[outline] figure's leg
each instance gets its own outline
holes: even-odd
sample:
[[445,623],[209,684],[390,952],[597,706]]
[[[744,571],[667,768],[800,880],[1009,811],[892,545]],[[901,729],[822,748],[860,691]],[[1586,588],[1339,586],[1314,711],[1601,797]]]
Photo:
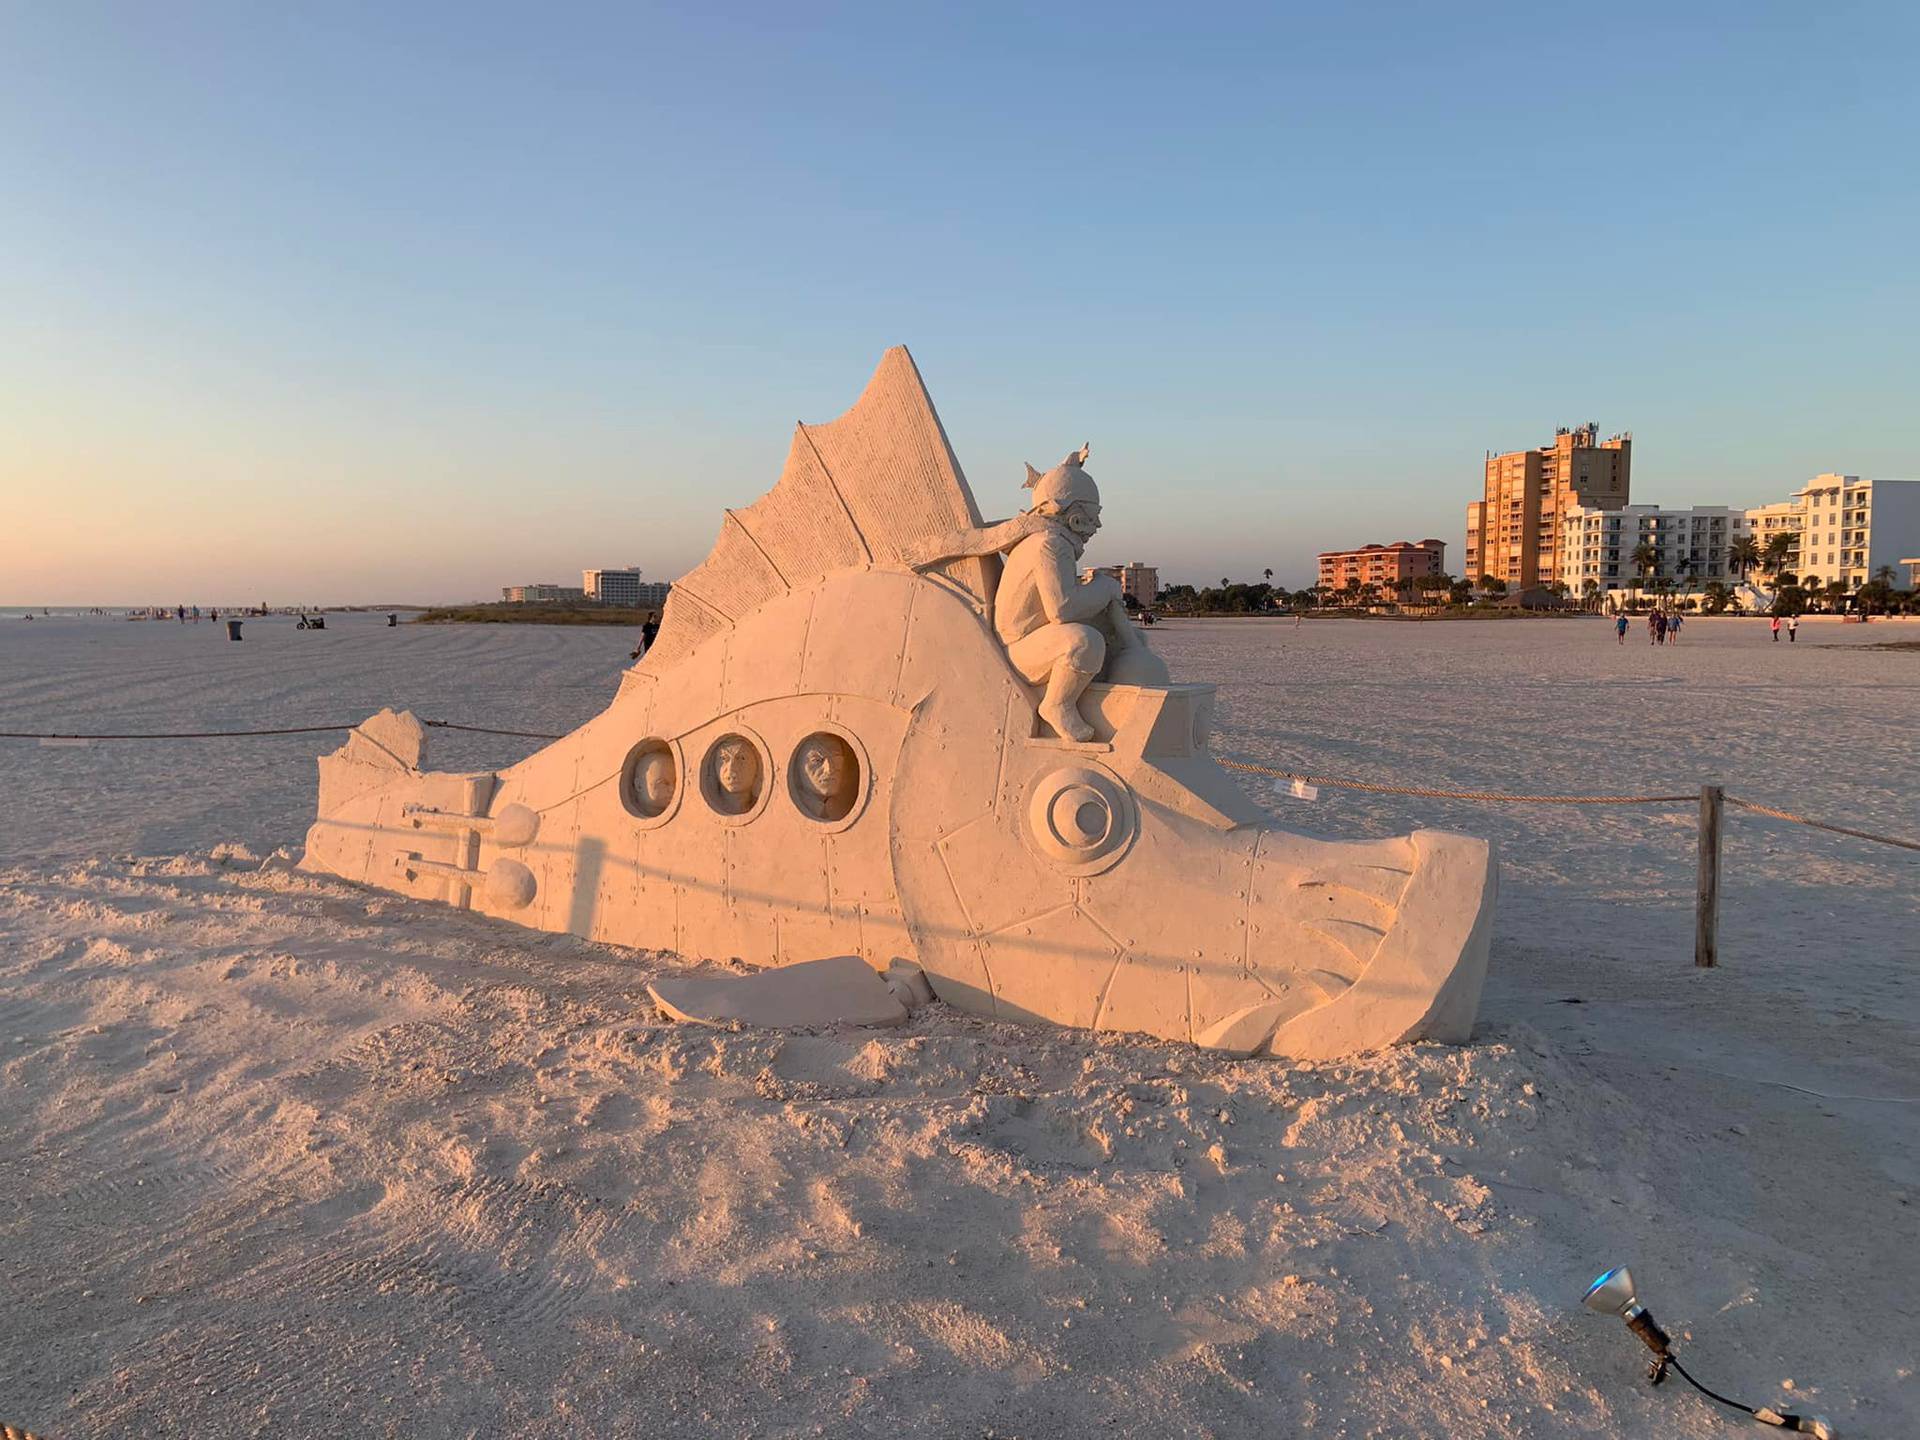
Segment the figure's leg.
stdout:
[[1059,623],[1041,627],[1008,647],[1009,658],[1027,680],[1045,685],[1038,709],[1041,717],[1061,737],[1082,742],[1093,738],[1093,730],[1078,711],[1078,699],[1096,677],[1105,661],[1106,641],[1097,629],[1087,624]]

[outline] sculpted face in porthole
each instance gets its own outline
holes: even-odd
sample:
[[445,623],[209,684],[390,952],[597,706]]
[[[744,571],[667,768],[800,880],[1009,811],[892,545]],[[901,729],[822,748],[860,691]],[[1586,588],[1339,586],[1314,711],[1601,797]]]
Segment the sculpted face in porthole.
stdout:
[[726,736],[717,743],[712,754],[713,794],[718,808],[725,814],[740,815],[752,810],[759,800],[762,782],[760,757],[753,743],[739,736]]
[[796,801],[805,814],[818,821],[829,822],[844,819],[851,811],[858,792],[858,763],[845,741],[832,734],[819,733],[804,740],[796,753],[794,793]]
[[656,749],[644,753],[637,764],[634,780],[634,788],[637,800],[645,813],[652,815],[662,814],[672,802],[677,784],[676,769],[673,755],[665,749]]

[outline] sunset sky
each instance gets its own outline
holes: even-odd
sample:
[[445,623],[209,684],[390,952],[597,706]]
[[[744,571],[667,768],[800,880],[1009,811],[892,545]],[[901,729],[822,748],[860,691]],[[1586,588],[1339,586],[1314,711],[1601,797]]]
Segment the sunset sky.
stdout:
[[1438,535],[1458,570],[1464,505],[1478,494],[1483,451],[1542,444],[1561,423],[1635,432],[1634,499],[1674,504],[1774,501],[1819,471],[1920,478],[1919,8],[1909,4],[1114,6],[846,6],[9,4],[0,20],[0,604],[431,600],[488,597],[515,580],[577,583],[582,565],[635,563],[668,579],[703,556],[725,506],[749,503],[777,478],[793,421],[830,419],[853,401],[887,344],[912,347],[984,511],[1016,510],[1023,460],[1045,466],[1090,437],[1109,522],[1090,558],[1158,562],[1167,581],[1258,576],[1306,584],[1316,548]]

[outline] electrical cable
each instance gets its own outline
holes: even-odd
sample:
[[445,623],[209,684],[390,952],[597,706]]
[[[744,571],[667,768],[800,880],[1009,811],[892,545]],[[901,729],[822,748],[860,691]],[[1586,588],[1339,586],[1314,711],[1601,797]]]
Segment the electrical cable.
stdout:
[[1818,1416],[1803,1416],[1793,1413],[1776,1411],[1768,1407],[1752,1407],[1712,1390],[1693,1377],[1670,1350],[1662,1359],[1665,1365],[1673,1369],[1695,1389],[1711,1400],[1744,1413],[1760,1422],[1799,1433],[1813,1434],[1817,1437],[1831,1437],[1833,1433],[1827,1421]]
[[1754,1408],[1715,1392],[1698,1381],[1689,1373],[1676,1357],[1668,1355],[1668,1364],[1698,1391],[1712,1400],[1751,1415],[1755,1413]]

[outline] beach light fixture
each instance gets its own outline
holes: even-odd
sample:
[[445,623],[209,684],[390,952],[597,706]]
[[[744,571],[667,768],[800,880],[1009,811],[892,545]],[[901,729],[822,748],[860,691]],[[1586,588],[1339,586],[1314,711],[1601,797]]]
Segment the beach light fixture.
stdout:
[[1711,1390],[1693,1378],[1673,1353],[1671,1338],[1661,1329],[1639,1298],[1631,1271],[1625,1266],[1617,1266],[1600,1273],[1587,1288],[1582,1303],[1596,1313],[1618,1315],[1653,1354],[1648,1373],[1650,1384],[1659,1385],[1670,1367],[1706,1398],[1743,1412],[1762,1423],[1790,1431],[1814,1435],[1820,1440],[1836,1440],[1836,1431],[1824,1416],[1803,1416],[1762,1407],[1750,1407]]
[[[1583,1305],[1600,1314],[1618,1314],[1654,1355],[1656,1369],[1662,1370],[1671,1357],[1670,1338],[1655,1322],[1645,1306],[1639,1302],[1631,1271],[1625,1266],[1618,1266],[1604,1272],[1593,1281],[1583,1298]],[[1656,1373],[1652,1377],[1656,1384],[1664,1375]]]

